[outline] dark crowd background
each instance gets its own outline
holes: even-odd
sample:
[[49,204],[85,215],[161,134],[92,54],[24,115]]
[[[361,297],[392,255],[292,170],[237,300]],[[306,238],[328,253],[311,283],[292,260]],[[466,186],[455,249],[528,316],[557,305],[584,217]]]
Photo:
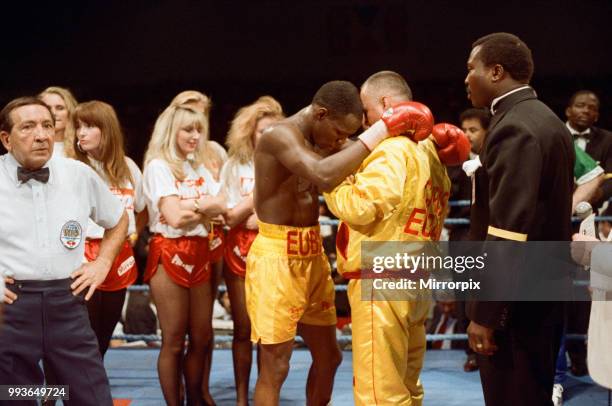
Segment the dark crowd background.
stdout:
[[585,88],[595,91],[601,98],[599,127],[612,129],[612,0],[501,2],[416,0],[412,1],[322,0],[300,1],[264,0],[238,1],[156,0],[112,1],[100,2],[24,2],[4,3],[0,28],[2,43],[0,62],[0,101],[2,105],[15,97],[35,94],[50,85],[69,87],[80,102],[95,99],[106,101],[115,107],[127,136],[128,152],[140,164],[156,117],[179,91],[190,89],[202,91],[212,98],[211,138],[223,143],[231,120],[237,109],[264,94],[278,98],[288,115],[308,104],[317,88],[327,80],[344,79],[359,85],[371,74],[382,69],[396,70],[407,78],[416,99],[429,105],[438,121],[458,122],[458,113],[469,106],[463,82],[471,43],[481,35],[498,31],[512,32],[522,38],[533,51],[536,68],[532,84],[542,100],[564,119],[564,108],[573,91]]

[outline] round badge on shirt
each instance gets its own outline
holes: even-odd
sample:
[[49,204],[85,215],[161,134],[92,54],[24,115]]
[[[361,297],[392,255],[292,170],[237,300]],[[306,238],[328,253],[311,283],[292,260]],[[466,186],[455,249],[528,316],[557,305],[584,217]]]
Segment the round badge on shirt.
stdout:
[[68,249],[74,249],[80,245],[82,238],[82,227],[77,221],[71,220],[64,224],[62,227],[60,235],[60,239],[64,247]]

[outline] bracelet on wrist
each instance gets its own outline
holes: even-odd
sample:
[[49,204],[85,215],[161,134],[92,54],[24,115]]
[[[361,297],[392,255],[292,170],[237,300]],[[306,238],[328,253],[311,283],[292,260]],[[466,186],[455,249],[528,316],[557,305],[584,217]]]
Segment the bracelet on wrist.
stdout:
[[193,210],[195,213],[199,213],[199,209],[200,209],[198,201],[198,199],[195,199],[194,201],[194,205]]

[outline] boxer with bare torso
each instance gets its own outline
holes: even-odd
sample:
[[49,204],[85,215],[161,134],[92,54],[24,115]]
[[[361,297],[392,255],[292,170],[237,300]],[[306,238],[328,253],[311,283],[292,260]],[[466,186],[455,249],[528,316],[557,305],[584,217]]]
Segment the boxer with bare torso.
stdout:
[[292,116],[278,122],[263,134],[255,150],[255,207],[259,220],[259,234],[250,249],[247,260],[246,285],[247,307],[251,323],[251,340],[260,344],[260,371],[255,391],[255,405],[278,405],[280,388],[287,375],[295,334],[299,333],[311,351],[313,362],[309,373],[306,392],[308,405],[324,405],[330,401],[335,371],[342,359],[335,337],[336,316],[334,302],[334,290],[329,264],[322,247],[318,223],[318,191],[330,190],[356,170],[372,149],[389,136],[404,134],[416,137],[431,133],[432,119],[410,103],[396,106],[385,113],[382,118],[359,137],[359,141],[343,147],[347,138],[360,130],[363,111],[357,88],[348,82],[334,81],[323,85],[315,95],[311,104]]

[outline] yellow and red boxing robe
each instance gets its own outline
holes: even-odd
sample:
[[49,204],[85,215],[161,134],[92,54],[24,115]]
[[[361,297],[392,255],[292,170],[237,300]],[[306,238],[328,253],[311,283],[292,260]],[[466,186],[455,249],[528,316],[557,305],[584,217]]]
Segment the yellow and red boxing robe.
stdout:
[[431,302],[431,292],[417,289],[407,301],[368,300],[362,296],[362,276],[361,262],[361,241],[424,241],[437,240],[441,232],[450,193],[450,182],[444,166],[440,163],[435,146],[429,138],[418,144],[404,137],[394,137],[384,141],[365,159],[353,178],[349,178],[324,197],[328,207],[342,221],[338,230],[337,249],[337,270],[350,280],[348,294],[352,310],[354,388],[354,397],[356,405],[421,405],[424,392],[418,378],[422,367],[425,348],[424,322]]

